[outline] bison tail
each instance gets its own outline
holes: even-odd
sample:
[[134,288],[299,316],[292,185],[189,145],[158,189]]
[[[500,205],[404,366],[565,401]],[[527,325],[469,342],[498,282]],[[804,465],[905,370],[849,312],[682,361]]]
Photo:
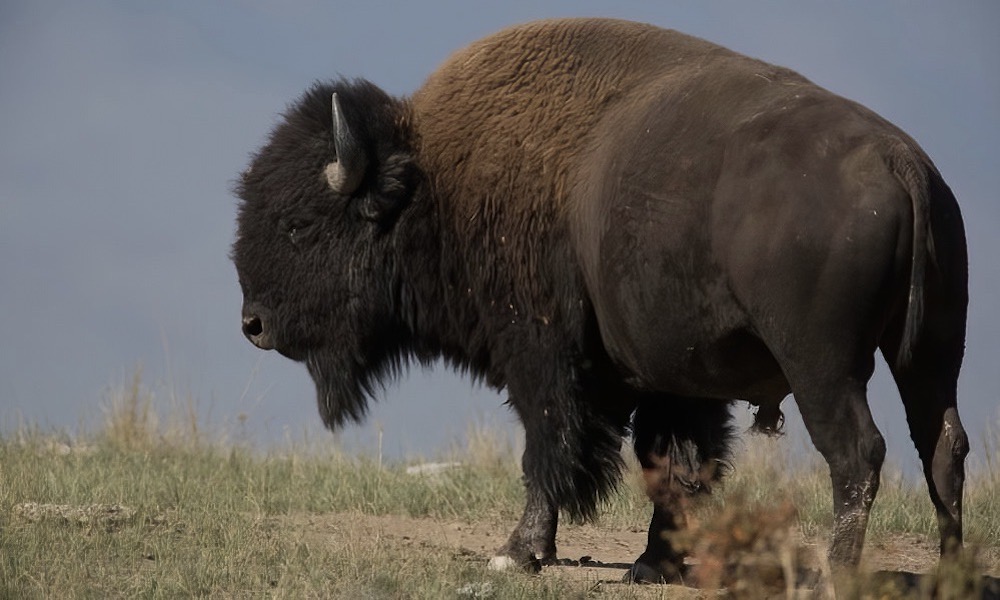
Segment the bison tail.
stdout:
[[935,252],[930,227],[930,182],[924,161],[917,157],[910,146],[900,140],[896,140],[889,152],[889,164],[893,173],[902,184],[910,198],[912,207],[912,245],[909,284],[903,329],[895,362],[897,367],[907,366],[911,362],[913,349],[919,336],[924,314],[924,297],[925,277],[928,259],[935,262]]

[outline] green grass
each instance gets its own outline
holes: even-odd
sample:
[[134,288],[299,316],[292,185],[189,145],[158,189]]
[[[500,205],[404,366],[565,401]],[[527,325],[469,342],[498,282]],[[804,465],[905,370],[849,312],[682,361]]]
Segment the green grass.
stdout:
[[[359,533],[321,544],[309,525],[309,517],[337,512],[372,515],[399,515],[492,524],[506,530],[521,514],[523,499],[517,451],[487,431],[471,430],[466,445],[439,458],[464,463],[437,479],[407,476],[404,463],[379,464],[377,460],[308,445],[261,453],[242,446],[214,441],[186,408],[171,407],[169,419],[159,416],[138,377],[114,395],[101,430],[68,445],[38,432],[26,431],[0,440],[0,598],[126,597],[133,598],[211,597],[346,598],[564,598],[594,596],[588,585],[566,580],[487,571],[483,559],[435,549],[418,551]],[[829,485],[824,465],[808,464],[788,470],[787,447],[782,441],[751,438],[726,483],[700,510],[706,515],[736,502],[771,507],[790,497],[797,508],[798,524],[807,535],[824,534],[831,522]],[[936,537],[936,527],[924,487],[887,476],[873,513],[869,539],[900,532]],[[996,473],[997,447],[990,447],[987,468],[971,470],[966,500],[968,541],[994,547],[1000,536],[1000,478]],[[596,526],[616,530],[646,527],[650,508],[633,474],[619,494],[610,500]],[[135,511],[120,520],[80,519],[51,516],[33,520],[23,515],[25,503],[83,506],[119,504]],[[651,597],[649,590],[619,587],[613,597]]]

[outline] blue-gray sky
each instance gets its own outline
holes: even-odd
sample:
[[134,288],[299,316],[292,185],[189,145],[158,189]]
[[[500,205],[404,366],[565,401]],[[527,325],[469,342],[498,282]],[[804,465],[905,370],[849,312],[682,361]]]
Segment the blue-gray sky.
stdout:
[[[960,389],[962,414],[979,452],[988,426],[997,426],[1000,382],[1000,221],[998,144],[1000,140],[1000,4],[991,1],[773,2],[508,1],[326,2],[315,0],[223,2],[7,1],[0,4],[0,425],[6,432],[26,421],[50,429],[97,423],[109,387],[124,380],[141,363],[147,384],[162,397],[172,390],[194,397],[201,413],[217,426],[231,426],[244,414],[246,427],[261,445],[319,426],[311,382],[302,366],[252,348],[240,335],[240,292],[227,254],[233,235],[236,203],[229,186],[287,104],[315,79],[362,75],[398,96],[412,92],[452,50],[505,26],[541,17],[583,15],[630,18],[684,31],[798,71],[831,90],[866,104],[913,135],[933,158],[958,197],[966,219],[971,255],[971,307],[967,358]],[[349,430],[345,438],[373,442],[381,426],[387,454],[433,453],[461,435],[470,421],[513,424],[499,396],[441,370],[417,370],[387,392],[366,426]],[[871,404],[894,459],[909,471],[916,463],[898,399],[883,367],[871,385]],[[788,429],[803,429],[793,411]]]

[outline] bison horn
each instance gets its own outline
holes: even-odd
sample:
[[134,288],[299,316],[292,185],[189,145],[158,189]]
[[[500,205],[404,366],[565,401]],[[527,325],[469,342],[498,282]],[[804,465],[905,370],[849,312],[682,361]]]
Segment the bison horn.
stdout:
[[332,96],[332,110],[335,151],[338,159],[326,167],[325,174],[330,187],[335,191],[342,194],[351,194],[358,188],[365,174],[367,167],[367,159],[363,147],[353,135],[345,120],[336,92]]

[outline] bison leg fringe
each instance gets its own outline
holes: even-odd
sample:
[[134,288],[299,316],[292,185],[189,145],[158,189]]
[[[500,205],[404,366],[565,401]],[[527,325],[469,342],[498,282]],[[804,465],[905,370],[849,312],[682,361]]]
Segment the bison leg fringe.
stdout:
[[676,582],[683,572],[685,549],[676,545],[670,534],[687,528],[687,514],[690,502],[694,496],[709,493],[714,482],[730,469],[729,454],[734,431],[729,402],[651,394],[641,399],[633,416],[632,425],[635,451],[643,470],[647,494],[655,506],[649,529],[646,548],[626,576],[627,581]]
[[532,418],[522,418],[526,431],[526,444],[523,465],[526,487],[536,486],[552,504],[563,510],[571,521],[579,523],[593,519],[597,514],[598,506],[616,487],[621,480],[624,465],[621,448],[626,423],[616,424],[613,418],[600,412],[586,402],[567,398],[560,410],[544,409]]
[[[633,415],[632,425],[636,455],[644,469],[660,471],[671,482],[662,482],[666,487],[692,493],[710,491],[712,483],[721,478],[729,468],[731,444],[735,434],[729,402],[714,400],[680,398],[666,395],[644,398]],[[661,468],[669,463],[670,469]]]

